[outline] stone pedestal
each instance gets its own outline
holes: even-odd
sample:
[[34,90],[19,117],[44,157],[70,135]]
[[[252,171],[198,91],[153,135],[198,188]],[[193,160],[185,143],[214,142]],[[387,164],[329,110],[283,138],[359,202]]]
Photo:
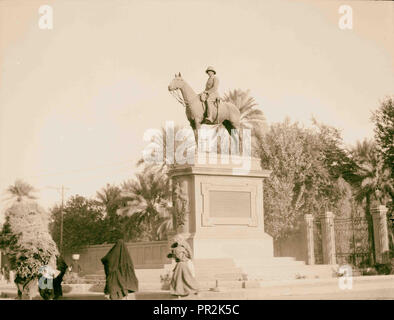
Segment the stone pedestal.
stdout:
[[321,216],[322,237],[323,249],[323,264],[336,264],[335,240],[334,217],[333,212],[327,212]]
[[173,183],[179,184],[187,200],[187,216],[186,223],[183,229],[184,233],[189,236],[189,241],[193,249],[195,259],[233,258],[236,262],[243,259],[273,257],[273,238],[264,232],[263,193],[263,180],[270,175],[270,171],[261,169],[259,159],[247,157],[235,156],[223,159],[220,155],[212,154],[196,154],[193,159],[188,159],[187,164],[178,165],[169,172]]
[[313,219],[313,215],[311,214],[305,214],[304,217],[305,225],[306,246],[307,254],[306,252],[307,259],[306,263],[309,265],[314,265],[315,263],[314,248],[314,232],[313,228],[314,226]]
[[382,205],[372,210],[373,224],[374,234],[375,254],[377,263],[387,263],[389,256],[388,257],[389,251],[389,243],[387,223],[387,213],[388,209]]

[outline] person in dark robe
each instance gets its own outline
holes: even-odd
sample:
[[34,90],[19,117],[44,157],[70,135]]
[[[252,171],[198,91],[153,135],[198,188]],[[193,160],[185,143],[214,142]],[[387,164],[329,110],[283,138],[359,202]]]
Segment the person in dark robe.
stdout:
[[183,241],[175,242],[171,245],[172,250],[168,257],[175,259],[176,265],[173,271],[173,274],[170,285],[170,294],[179,297],[184,297],[193,294],[197,295],[199,290],[197,282],[194,276],[192,271],[189,266],[189,262],[191,258],[191,250],[187,243]]
[[62,256],[57,257],[57,268],[60,272],[58,276],[53,280],[53,285],[54,295],[53,299],[57,300],[58,299],[63,296],[62,285],[61,286],[64,276],[68,269],[68,266]]
[[104,291],[104,294],[109,295],[111,300],[118,300],[127,298],[128,294],[138,291],[138,280],[135,274],[133,263],[130,255],[125,245],[123,240],[119,240],[101,260],[103,264],[106,277],[106,283]]

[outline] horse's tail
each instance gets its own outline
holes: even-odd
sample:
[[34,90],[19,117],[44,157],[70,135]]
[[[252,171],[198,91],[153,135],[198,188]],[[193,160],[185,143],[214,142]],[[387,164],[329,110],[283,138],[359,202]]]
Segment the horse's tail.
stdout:
[[[229,120],[232,124],[232,125],[236,127],[238,126],[240,122],[240,118],[241,114],[239,109],[233,103],[229,102],[224,102],[221,107],[219,104],[219,116],[221,113],[221,118],[220,116],[221,121],[219,122],[223,122],[225,120]],[[222,106],[222,110],[220,110],[221,108]]]

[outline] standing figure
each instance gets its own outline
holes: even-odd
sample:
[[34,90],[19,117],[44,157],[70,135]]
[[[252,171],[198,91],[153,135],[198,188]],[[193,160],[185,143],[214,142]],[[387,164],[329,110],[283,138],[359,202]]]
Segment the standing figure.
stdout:
[[71,264],[69,268],[70,273],[72,274],[74,278],[78,278],[79,276],[82,271],[82,269],[78,261],[78,260],[73,259]]
[[62,256],[58,256],[56,264],[57,264],[57,268],[60,272],[59,274],[53,281],[54,297],[52,298],[56,300],[63,296],[62,285],[63,278],[66,273],[68,269],[68,266]]
[[116,244],[112,247],[105,257],[104,256],[101,260],[103,264],[106,277],[106,283],[104,291],[104,294],[109,295],[110,299],[113,300],[127,299],[129,293],[132,293],[138,291],[138,281],[136,277],[132,260],[123,240],[118,240]]
[[216,76],[216,72],[212,66],[209,66],[206,71],[206,72],[209,76],[208,80],[207,80],[205,89],[203,93],[201,95],[201,99],[205,102],[206,106],[206,110],[207,116],[205,120],[209,124],[214,122],[214,118],[213,120],[214,115],[213,108],[217,108],[218,104],[219,96],[218,92],[219,80]]
[[173,271],[173,274],[170,285],[170,290],[171,294],[180,297],[188,296],[190,294],[198,294],[198,285],[196,280],[194,276],[194,270],[192,271],[189,265],[191,258],[191,250],[189,245],[184,241],[175,241],[171,246],[171,252],[167,257],[175,259],[176,265]]

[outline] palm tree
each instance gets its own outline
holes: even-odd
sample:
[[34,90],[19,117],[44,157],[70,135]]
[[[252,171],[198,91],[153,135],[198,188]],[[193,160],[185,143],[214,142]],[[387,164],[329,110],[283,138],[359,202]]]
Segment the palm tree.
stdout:
[[[375,143],[367,140],[362,141],[364,142],[358,142],[352,153],[353,159],[357,166],[356,177],[353,183],[355,187],[355,200],[360,203],[365,203],[365,208],[366,218],[368,222],[369,236],[369,243],[374,252],[373,225],[371,210],[373,205],[380,204],[385,204],[394,197],[394,191],[393,182],[391,178],[391,172],[390,168],[386,167],[382,158],[378,152]],[[375,256],[370,257],[375,261]]]
[[[125,191],[121,194],[128,197],[128,201],[127,205],[117,211],[119,214],[129,216],[136,216],[139,221],[150,221],[150,227],[151,231],[150,238],[161,239],[169,232],[177,228],[182,222],[184,215],[178,208],[183,208],[180,204],[184,202],[178,188],[173,185],[167,174],[170,169],[174,167],[177,160],[175,156],[178,147],[182,144],[186,153],[194,152],[196,146],[193,132],[189,127],[185,128],[175,125],[173,129],[173,138],[167,128],[162,127],[161,132],[157,134],[152,138],[151,143],[155,149],[163,151],[163,161],[155,163],[150,163],[141,158],[136,165],[143,168],[142,174],[137,175],[137,182],[130,181],[123,184],[122,189]],[[158,185],[167,190],[159,197],[154,196],[158,193],[155,187],[150,190],[150,185],[154,186]],[[184,139],[180,141],[175,140],[176,136],[183,133]],[[168,141],[172,144],[175,150],[166,150],[169,148]],[[179,206],[174,206],[172,202],[177,202]],[[154,198],[155,205],[151,204]],[[172,142],[168,139],[174,139]],[[155,212],[158,214],[151,214]]]
[[116,242],[119,238],[123,238],[125,241],[129,240],[127,236],[128,234],[127,230],[129,221],[123,217],[117,215],[117,210],[124,205],[126,199],[122,195],[122,190],[117,186],[108,184],[95,194],[97,199],[96,203],[105,210],[104,220],[103,221],[105,228],[107,242]]
[[159,238],[163,238],[171,232],[178,233],[182,231],[180,230],[185,223],[185,219],[188,211],[188,201],[187,196],[184,192],[180,186],[178,182],[171,182],[172,199],[172,203],[167,207],[167,215],[163,218],[161,223],[158,225],[157,232]]
[[265,117],[263,111],[257,108],[257,104],[255,101],[255,99],[249,96],[249,91],[243,91],[239,89],[237,89],[230,91],[224,95],[223,100],[226,102],[230,102],[234,104],[239,110],[241,114],[241,127],[245,128],[258,130],[263,128],[267,129],[267,125]]
[[96,192],[96,196],[98,200],[98,204],[104,207],[106,212],[107,217],[108,216],[112,216],[116,214],[116,210],[118,209],[121,204],[123,200],[123,198],[121,195],[122,191],[119,187],[110,185],[111,184],[107,184],[106,187],[102,188],[101,191]]
[[259,138],[268,130],[268,126],[263,111],[256,106],[258,106],[254,98],[249,96],[249,91],[243,91],[239,89],[237,89],[230,91],[224,95],[223,100],[226,102],[230,102],[234,104],[239,110],[241,114],[240,120],[241,128],[251,130],[252,140],[252,150],[256,150],[256,144]]
[[7,200],[13,199],[17,198],[15,200],[19,202],[24,198],[32,200],[37,198],[31,194],[34,192],[37,192],[35,188],[29,184],[19,179],[17,179],[14,184],[9,186],[6,191],[10,196]]
[[361,144],[359,141],[353,151],[353,156],[357,166],[356,185],[357,185],[356,200],[361,201],[365,199],[371,204],[371,201],[374,202],[385,205],[394,197],[394,191],[393,182],[391,178],[391,171],[389,167],[385,166],[384,162],[377,149],[375,143],[365,140]]
[[150,164],[144,167],[141,173],[136,173],[136,179],[124,182],[122,186],[122,196],[127,197],[129,200],[125,206],[118,209],[117,213],[122,216],[132,217],[132,216],[136,217],[138,223],[144,223],[148,224],[150,240],[158,240],[159,236],[157,232],[159,226],[167,217],[169,209],[172,205],[171,200],[171,195],[170,182],[162,167]]

